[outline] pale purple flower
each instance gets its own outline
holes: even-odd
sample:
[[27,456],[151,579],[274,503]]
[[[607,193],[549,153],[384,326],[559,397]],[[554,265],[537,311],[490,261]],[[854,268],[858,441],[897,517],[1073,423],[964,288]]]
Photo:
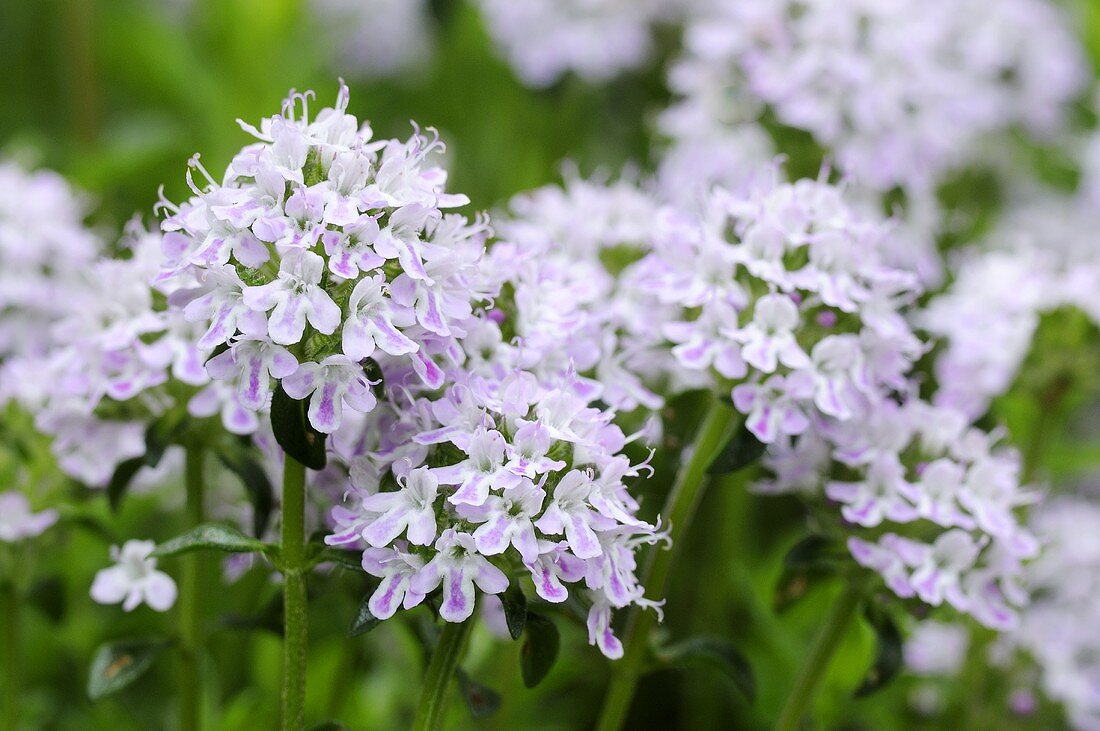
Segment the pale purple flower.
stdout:
[[393,321],[395,317],[390,302],[385,295],[385,279],[382,275],[361,279],[352,291],[349,302],[349,314],[344,323],[342,333],[344,353],[353,360],[360,360],[372,356],[376,347],[391,355],[398,356],[416,352],[419,346],[398,330]]
[[537,561],[539,551],[533,521],[542,510],[546,495],[544,489],[523,478],[517,485],[507,488],[499,495],[489,495],[482,505],[462,510],[475,522],[481,523],[473,534],[476,546],[483,555],[489,556],[503,553],[510,544],[515,547],[526,565]]
[[796,372],[788,376],[774,375],[759,384],[743,384],[733,387],[732,398],[736,409],[746,415],[746,427],[764,443],[772,443],[781,435],[796,435],[805,431],[810,425],[803,403],[814,394],[812,378],[804,372]]
[[410,586],[413,578],[424,566],[423,558],[415,554],[404,552],[395,548],[371,548],[363,552],[362,565],[366,572],[382,580],[368,601],[368,607],[372,615],[378,619],[385,620],[394,615],[398,608],[411,609],[423,601],[425,594],[414,591]]
[[491,492],[517,486],[523,478],[505,467],[507,443],[499,432],[478,427],[463,448],[469,459],[450,466],[434,468],[433,473],[441,484],[459,486],[449,497],[448,501],[456,505],[482,506]]
[[111,556],[116,565],[97,572],[90,591],[92,599],[101,604],[112,604],[121,603],[124,610],[130,612],[143,602],[159,613],[166,611],[174,605],[177,595],[176,583],[166,574],[156,570],[157,560],[149,556],[155,548],[154,541],[129,540],[120,548],[114,545],[111,549]]
[[794,332],[801,322],[797,305],[788,296],[771,294],[759,298],[754,304],[752,320],[746,326],[729,331],[728,337],[742,344],[741,357],[750,365],[765,373],[773,373],[780,362],[786,367],[794,369],[808,367],[811,361],[795,339]]
[[324,267],[323,259],[312,252],[303,250],[292,250],[285,255],[282,261],[278,279],[268,284],[247,288],[244,292],[244,303],[255,311],[266,312],[272,310],[268,323],[268,331],[273,341],[284,346],[298,343],[302,338],[307,320],[321,334],[331,334],[338,328],[340,320],[340,309],[320,285]]
[[322,433],[331,434],[340,426],[344,405],[363,414],[375,408],[377,400],[371,390],[371,384],[360,365],[343,355],[332,355],[317,363],[309,362],[300,364],[297,371],[282,380],[282,386],[288,395],[299,400],[311,396],[307,414],[313,427]]
[[207,361],[206,370],[216,380],[236,381],[239,402],[247,408],[257,411],[267,407],[271,393],[271,379],[283,379],[292,375],[298,368],[298,362],[291,353],[281,346],[256,338],[242,337],[232,344],[229,349]]
[[549,535],[564,535],[571,551],[579,558],[586,559],[601,555],[602,547],[592,526],[601,524],[603,519],[587,502],[593,487],[591,477],[578,470],[573,470],[565,475],[552,489],[550,499],[543,514],[535,524],[542,533]]
[[463,622],[472,615],[475,603],[474,586],[488,594],[500,594],[508,588],[508,578],[503,572],[478,553],[474,539],[470,534],[447,528],[435,543],[434,547],[437,552],[411,581],[410,588],[421,594],[427,594],[443,583],[443,593],[439,613],[444,620],[452,622]]
[[392,492],[380,492],[364,498],[362,502],[363,509],[378,515],[360,531],[363,539],[373,547],[380,548],[388,545],[401,535],[406,534],[409,542],[415,545],[430,545],[438,532],[435,510],[435,503],[438,492],[438,482],[427,467],[420,467],[403,476],[397,476],[399,490]]
[[38,536],[57,522],[59,515],[56,510],[48,509],[35,513],[31,512],[29,500],[21,493],[14,491],[0,492],[0,542],[13,542]]

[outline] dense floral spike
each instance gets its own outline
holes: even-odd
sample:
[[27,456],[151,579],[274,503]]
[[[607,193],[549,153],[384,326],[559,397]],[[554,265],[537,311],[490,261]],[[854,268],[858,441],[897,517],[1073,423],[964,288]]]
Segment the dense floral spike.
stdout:
[[1039,0],[1006,0],[992,4],[974,1],[937,0],[916,5],[902,0],[716,0],[690,16],[685,33],[686,53],[670,72],[670,84],[682,99],[671,111],[673,136],[688,140],[726,139],[725,130],[757,119],[761,105],[768,105],[782,124],[809,131],[823,148],[832,151],[840,168],[863,183],[884,191],[897,186],[925,190],[934,186],[944,172],[968,161],[984,134],[1019,125],[1042,135],[1058,129],[1068,101],[1083,89],[1086,65],[1064,19],[1053,5]]
[[27,172],[12,162],[0,161],[0,309],[0,361],[15,355],[26,356],[41,353],[49,344],[48,330],[51,324],[70,311],[70,294],[78,283],[80,271],[99,255],[103,243],[81,223],[86,215],[85,202],[58,174],[48,171]]
[[[609,627],[611,609],[644,602],[635,575],[634,548],[657,540],[656,528],[633,517],[638,506],[624,484],[640,470],[619,454],[627,439],[597,398],[618,406],[656,408],[662,402],[630,371],[629,350],[616,346],[622,314],[596,319],[601,291],[613,281],[601,263],[599,241],[574,241],[591,267],[577,270],[569,254],[550,255],[559,237],[517,224],[514,237],[483,260],[488,224],[442,211],[468,202],[443,190],[447,175],[427,161],[442,143],[417,131],[408,141],[373,141],[370,129],[346,114],[347,90],[342,86],[336,107],[309,119],[306,94],[289,99],[283,114],[246,129],[261,141],[242,150],[219,183],[194,161],[205,182],[191,200],[168,208],[159,281],[193,280],[198,285],[171,298],[204,349],[222,348],[205,366],[215,381],[199,397],[222,385],[242,409],[264,410],[276,380],[291,398],[308,400],[307,416],[316,429],[329,435],[330,467],[323,473],[345,487],[346,503],[333,511],[330,544],[364,548],[363,569],[383,579],[369,607],[381,619],[442,589],[441,617],[461,622],[474,611],[476,593],[499,594],[513,581],[528,576],[546,600],[563,602],[572,583],[592,606],[592,641],[610,656],[622,652]],[[611,218],[640,237],[644,231],[635,217],[649,211],[645,196],[624,185]],[[565,201],[546,193],[515,204],[542,221],[558,221],[557,212],[587,201],[583,193]],[[576,290],[576,305],[562,308],[563,286]],[[381,368],[382,385],[364,367],[368,357]]]
[[534,87],[548,87],[570,70],[588,81],[599,82],[609,80],[621,72],[639,67],[651,56],[653,50],[652,25],[668,15],[671,5],[657,0],[529,0],[525,2],[513,2],[509,0],[478,0],[489,33],[522,81]]

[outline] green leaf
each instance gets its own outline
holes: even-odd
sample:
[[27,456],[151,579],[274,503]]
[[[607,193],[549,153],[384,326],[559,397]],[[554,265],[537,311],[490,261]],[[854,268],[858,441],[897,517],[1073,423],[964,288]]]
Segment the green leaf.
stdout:
[[369,632],[379,625],[383,620],[379,619],[372,614],[368,605],[372,594],[367,594],[363,599],[354,618],[347,631],[348,637],[357,637]]
[[527,618],[527,601],[522,589],[514,581],[500,597],[504,610],[506,623],[509,633],[513,640],[519,639],[523,633]]
[[308,419],[306,409],[306,402],[295,400],[288,396],[280,384],[276,389],[272,399],[271,412],[271,423],[276,441],[288,455],[310,469],[320,470],[325,467],[327,459],[325,449],[325,435],[313,428]]
[[116,693],[131,684],[147,672],[162,649],[168,644],[165,640],[157,638],[123,640],[104,644],[98,648],[93,660],[87,687],[88,696],[94,700]]
[[783,611],[803,597],[817,580],[834,575],[839,567],[843,565],[847,555],[837,541],[826,536],[815,534],[806,537],[793,546],[784,557],[783,566],[774,597],[774,606],[777,611]]
[[754,701],[756,694],[755,676],[750,664],[743,654],[730,642],[722,638],[710,636],[697,636],[663,648],[658,653],[658,658],[668,664],[676,663],[699,662],[704,663],[720,671],[733,681],[734,686],[750,701]]
[[220,449],[217,455],[222,464],[240,479],[253,506],[253,534],[258,538],[263,536],[270,522],[270,518],[274,508],[274,489],[263,467],[243,445],[235,445],[236,449]]
[[117,512],[128,488],[136,474],[144,467],[156,467],[160,462],[168,446],[176,442],[179,434],[183,431],[187,419],[174,412],[168,412],[150,424],[145,433],[145,451],[143,455],[126,460],[117,466],[107,486],[107,498],[112,511]]
[[55,624],[60,623],[66,614],[67,606],[65,588],[61,580],[54,578],[48,578],[39,581],[34,584],[28,594],[27,599],[28,603],[38,609]]
[[897,675],[903,663],[903,643],[901,634],[891,615],[884,608],[869,602],[864,612],[868,622],[876,634],[876,658],[860,686],[855,690],[854,697],[859,698],[870,695],[881,689]]
[[261,541],[246,535],[231,526],[218,523],[205,523],[158,546],[150,556],[160,558],[179,555],[199,550],[206,549],[235,553],[262,552],[267,546]]
[[498,711],[502,702],[501,696],[498,692],[470,678],[465,671],[459,668],[455,673],[460,691],[474,720],[479,720],[487,718]]
[[137,472],[147,464],[144,456],[139,456],[119,463],[112,475],[106,490],[109,505],[112,511],[117,512],[121,506],[122,500],[130,484]]
[[707,471],[710,475],[723,475],[738,471],[755,463],[762,457],[766,450],[766,445],[758,440],[754,434],[742,422],[737,431],[728,443],[713,461]]
[[521,671],[525,687],[534,688],[543,680],[556,662],[560,649],[560,636],[557,628],[553,621],[543,615],[528,611],[526,619],[526,639],[521,649]]

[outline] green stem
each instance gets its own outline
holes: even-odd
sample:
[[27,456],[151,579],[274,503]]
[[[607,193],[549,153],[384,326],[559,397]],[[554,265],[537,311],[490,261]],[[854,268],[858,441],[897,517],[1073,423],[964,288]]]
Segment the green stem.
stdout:
[[[203,552],[194,552],[181,557],[181,575],[178,610],[180,643],[179,654],[179,726],[182,731],[198,731],[202,724],[202,697],[201,660],[203,640],[202,615],[202,582]],[[185,475],[186,499],[186,516],[188,530],[204,522],[204,488],[203,471],[205,454],[201,446],[192,445],[186,450]]]
[[864,583],[857,579],[848,582],[824,623],[796,680],[790,695],[785,704],[776,727],[776,731],[796,731],[834,654],[845,634],[864,596]]
[[440,728],[446,708],[447,694],[464,650],[473,625],[473,618],[460,623],[445,622],[443,629],[427,670],[419,704],[412,727],[413,731],[436,731]]
[[284,642],[282,692],[282,729],[301,731],[305,726],[305,692],[308,625],[307,614],[306,575],[307,571],[304,520],[304,499],[305,467],[287,454],[284,458],[284,476],[283,480],[281,554],[284,578]]
[[[689,527],[708,479],[707,470],[732,437],[737,414],[728,402],[714,397],[707,411],[696,437],[691,458],[682,467],[669,494],[662,514],[667,522],[671,547],[667,550],[651,550],[640,578],[651,598],[664,597],[670,572],[680,540]],[[613,667],[613,674],[597,726],[598,731],[616,731],[623,726],[645,663],[648,637],[656,622],[654,613],[641,611],[635,606],[628,618],[624,638],[624,657]]]
[[18,717],[19,682],[20,674],[19,657],[18,628],[20,603],[15,587],[11,584],[0,580],[0,621],[3,625],[0,629],[0,661],[3,665],[3,709],[0,718],[0,727],[5,731],[15,731]]

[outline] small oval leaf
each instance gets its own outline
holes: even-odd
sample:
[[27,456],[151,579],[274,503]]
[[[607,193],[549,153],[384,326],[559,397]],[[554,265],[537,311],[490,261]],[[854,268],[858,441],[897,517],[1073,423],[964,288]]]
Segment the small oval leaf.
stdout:
[[268,526],[274,507],[274,489],[264,468],[249,452],[243,445],[237,444],[232,448],[220,449],[217,455],[222,464],[239,478],[253,507],[253,533],[257,538],[262,537]]
[[198,550],[207,549],[233,553],[263,552],[267,545],[259,540],[251,537],[228,525],[217,523],[205,523],[158,546],[150,555],[155,558],[161,558],[183,554]]
[[560,636],[557,628],[553,621],[543,615],[528,611],[526,619],[526,639],[521,649],[521,671],[525,687],[534,688],[543,680],[556,662],[560,649]]
[[131,684],[147,672],[162,649],[168,644],[165,640],[156,638],[122,640],[105,644],[98,648],[93,660],[87,688],[88,696],[94,700],[116,693]]
[[522,589],[514,581],[504,593],[499,596],[503,606],[506,623],[509,633],[513,640],[519,639],[523,634],[527,619],[527,601]]
[[720,671],[733,681],[736,688],[750,701],[755,700],[756,690],[755,676],[750,664],[743,654],[729,641],[718,637],[700,635],[663,648],[658,654],[659,659],[667,663],[701,662],[709,665]]
[[710,475],[722,475],[736,472],[757,462],[765,453],[767,445],[763,443],[742,423],[727,444],[713,461],[707,471]]
[[901,634],[893,618],[884,608],[868,602],[865,612],[866,619],[876,634],[876,658],[864,680],[854,693],[855,698],[868,696],[881,689],[897,675],[903,665],[903,642]]
[[379,619],[372,614],[368,606],[372,594],[367,594],[361,602],[355,617],[348,629],[347,633],[349,637],[355,637],[363,635],[369,632],[379,625],[383,620]]
[[271,423],[276,441],[287,454],[308,468],[315,470],[323,470],[327,461],[325,446],[326,435],[313,428],[308,419],[306,411],[306,402],[293,399],[285,392],[280,384],[274,392],[271,408]]
[[459,689],[466,703],[472,718],[476,720],[485,719],[498,711],[502,702],[500,694],[496,691],[470,678],[467,673],[460,668],[455,671]]

